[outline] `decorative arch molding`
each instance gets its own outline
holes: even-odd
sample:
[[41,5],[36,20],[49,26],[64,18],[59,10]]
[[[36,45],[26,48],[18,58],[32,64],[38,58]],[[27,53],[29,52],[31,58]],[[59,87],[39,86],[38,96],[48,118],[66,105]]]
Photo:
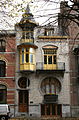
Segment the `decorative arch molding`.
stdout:
[[56,49],[57,51],[58,47],[57,46],[49,44],[50,45],[46,45],[41,48],[43,49]]
[[23,77],[23,76],[19,78],[17,82],[17,84],[20,90],[21,89],[27,89],[28,88],[30,84],[30,80],[26,77]]
[[0,81],[0,85],[3,85],[7,87],[8,90],[9,86],[7,83]]
[[[59,93],[57,93],[58,95],[59,94],[61,90],[62,88],[62,82],[61,84],[62,81],[56,77],[51,75],[49,76],[44,76],[41,80],[39,86],[39,90],[41,94],[41,95],[45,95],[45,93],[41,90],[41,86],[42,82],[43,82],[47,79],[49,79],[49,78],[53,80],[54,82],[58,82],[60,88],[59,87],[60,91],[59,89]],[[55,94],[56,94],[56,90],[55,89]],[[51,94],[53,93],[48,93]],[[56,81],[54,81],[54,80],[55,80]]]
[[8,60],[2,55],[0,55],[0,60],[4,61],[6,64],[7,65],[8,64]]

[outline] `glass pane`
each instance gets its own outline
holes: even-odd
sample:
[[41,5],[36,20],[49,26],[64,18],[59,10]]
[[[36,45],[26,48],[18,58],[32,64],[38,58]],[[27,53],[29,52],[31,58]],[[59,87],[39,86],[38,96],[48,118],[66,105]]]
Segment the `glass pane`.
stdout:
[[29,62],[29,54],[26,54],[26,62]]
[[29,52],[29,48],[26,48],[26,52]]
[[53,57],[54,62],[53,60],[54,65],[55,64],[57,63],[56,56],[55,54]]
[[44,56],[44,64],[47,64],[47,56]]
[[24,63],[24,53],[22,53],[22,63]]
[[29,32],[26,32],[26,39],[29,39],[30,35],[29,37]]
[[33,63],[33,56],[34,55],[30,54],[30,63]]
[[50,92],[49,85],[46,85],[46,94],[49,94]]
[[52,56],[48,56],[48,64],[52,64]]
[[22,48],[22,54],[24,52],[24,48]]
[[6,103],[6,89],[2,89],[1,91],[0,89],[0,103]]
[[5,77],[6,66],[4,61],[0,61],[0,77]]
[[55,89],[53,83],[51,86],[51,93],[54,94],[55,94]]

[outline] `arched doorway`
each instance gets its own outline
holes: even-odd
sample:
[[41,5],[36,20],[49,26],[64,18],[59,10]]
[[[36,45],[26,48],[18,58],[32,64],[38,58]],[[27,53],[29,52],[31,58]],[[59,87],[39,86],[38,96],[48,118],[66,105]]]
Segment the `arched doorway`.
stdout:
[[59,82],[60,81],[55,78],[49,77],[47,78],[46,78],[42,81],[41,86],[41,91],[44,95],[43,104],[41,104],[41,115],[44,116],[61,116],[62,114],[62,109],[61,104],[58,104],[58,94],[60,93],[61,89],[61,83]]
[[30,84],[30,80],[25,77],[21,77],[18,81],[18,85],[20,88],[19,93],[18,91],[19,102],[18,100],[19,104],[19,112],[28,112],[28,107],[29,101],[28,103],[29,99],[29,92],[27,88],[28,88]]

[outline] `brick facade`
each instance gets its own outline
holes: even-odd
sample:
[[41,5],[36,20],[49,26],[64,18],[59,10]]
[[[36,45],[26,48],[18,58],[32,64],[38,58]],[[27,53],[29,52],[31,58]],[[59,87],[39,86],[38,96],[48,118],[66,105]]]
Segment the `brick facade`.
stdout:
[[5,69],[5,76],[0,77],[0,85],[2,85],[6,86],[7,90],[6,100],[6,104],[9,104],[11,108],[12,113],[14,114],[14,110],[15,100],[15,63],[16,65],[15,58],[16,60],[15,51],[15,34],[14,30],[11,34],[10,31],[6,31],[2,33],[1,31],[0,36],[0,40],[5,40],[6,45],[5,46],[5,51],[4,52],[0,52],[0,61],[5,61],[6,66]]

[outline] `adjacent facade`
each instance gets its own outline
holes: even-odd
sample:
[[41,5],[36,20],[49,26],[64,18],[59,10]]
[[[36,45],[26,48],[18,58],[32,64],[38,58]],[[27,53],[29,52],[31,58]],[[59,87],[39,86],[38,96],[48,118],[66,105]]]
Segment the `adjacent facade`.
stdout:
[[[71,116],[75,116],[75,117],[79,116],[79,80],[78,82],[79,74],[79,69],[78,65],[79,61],[79,27],[77,23],[73,22],[73,20],[69,20],[68,18],[64,19],[66,18],[63,18],[59,19],[59,27],[61,31],[64,31],[60,33],[63,35],[64,35],[64,34],[69,36],[69,63],[70,71],[69,69],[70,75],[70,100],[71,112]],[[60,16],[65,14],[65,15],[67,14],[68,15],[69,10],[70,12],[70,14],[78,14],[77,10],[79,9],[77,5],[75,3],[73,7],[74,10],[71,10],[71,12],[69,7],[66,6],[68,6],[68,2],[67,1],[65,2],[62,1],[60,5]],[[75,0],[74,2],[76,2]]]
[[15,60],[16,60],[15,56],[16,58],[15,53],[15,32],[13,31],[0,31],[0,104],[9,104],[11,107],[11,111],[14,115],[15,95],[15,62],[16,64]]

